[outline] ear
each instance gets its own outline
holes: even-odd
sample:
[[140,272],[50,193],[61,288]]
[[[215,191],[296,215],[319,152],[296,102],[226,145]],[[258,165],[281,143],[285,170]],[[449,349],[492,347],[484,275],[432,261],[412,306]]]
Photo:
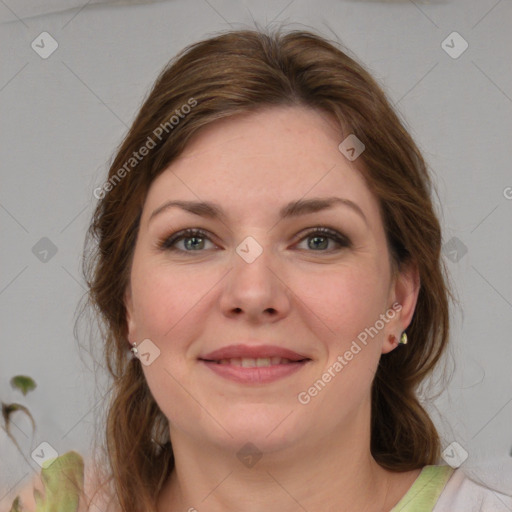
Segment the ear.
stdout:
[[136,326],[134,318],[133,308],[133,304],[131,287],[129,283],[126,288],[124,296],[124,300],[126,315],[127,337],[128,341],[132,344],[136,341]]
[[393,278],[390,286],[389,303],[389,308],[395,312],[394,317],[388,322],[382,347],[382,353],[388,353],[396,347],[402,333],[409,325],[412,319],[416,306],[421,284],[418,267],[413,261],[404,265],[401,269],[396,271]]

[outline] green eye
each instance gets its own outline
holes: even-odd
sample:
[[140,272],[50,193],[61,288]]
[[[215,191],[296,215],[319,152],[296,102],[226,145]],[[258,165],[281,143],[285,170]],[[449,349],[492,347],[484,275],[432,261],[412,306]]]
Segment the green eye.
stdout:
[[[175,233],[170,236],[159,241],[158,245],[160,249],[165,250],[191,253],[192,252],[201,252],[206,249],[205,245],[206,241],[210,242],[216,247],[211,240],[206,231],[196,228],[190,228]],[[337,231],[329,228],[321,227],[317,227],[309,230],[301,239],[301,241],[309,239],[313,240],[313,244],[308,244],[308,248],[315,252],[329,252],[337,248],[326,250],[329,244],[329,241],[333,241],[338,247],[351,247],[352,243],[348,238]],[[177,242],[184,242],[184,248],[177,248]]]
[[301,240],[305,240],[309,239],[313,240],[315,245],[308,244],[308,248],[312,248],[315,252],[329,252],[324,250],[329,245],[329,241],[333,241],[341,247],[351,247],[351,243],[348,238],[336,231],[328,228],[318,227],[320,228],[314,228],[308,232],[306,234]]
[[[187,229],[176,233],[165,239],[159,245],[161,249],[182,251],[185,252],[193,252],[204,248],[204,240],[210,240],[208,237],[206,232],[200,229]],[[185,247],[191,248],[185,250],[179,249],[175,247],[176,243],[183,240],[184,240],[186,244]],[[187,243],[190,239],[192,243]]]

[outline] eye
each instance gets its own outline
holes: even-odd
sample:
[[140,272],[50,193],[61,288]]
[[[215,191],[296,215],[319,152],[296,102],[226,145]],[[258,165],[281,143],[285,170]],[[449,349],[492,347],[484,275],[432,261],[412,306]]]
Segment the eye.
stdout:
[[[158,242],[158,247],[163,250],[167,250],[185,252],[196,252],[205,249],[205,242],[208,241],[213,244],[210,239],[207,232],[201,229],[194,228],[190,228],[175,233],[168,237],[163,239]],[[352,243],[348,238],[337,231],[326,227],[317,227],[309,230],[300,240],[312,239],[312,243],[308,244],[308,248],[312,248],[315,252],[331,252],[323,250],[329,246],[329,241],[334,241],[339,247],[351,247]],[[178,242],[184,242],[183,248],[176,247]],[[331,248],[331,251],[336,249]]]
[[[341,247],[351,247],[352,245],[351,241],[345,236],[338,232],[329,228],[320,227],[310,229],[301,240],[306,240],[311,239],[313,243],[308,244],[308,248],[313,248],[314,251],[327,252],[331,251],[324,251],[329,244],[329,241],[333,241]],[[330,250],[336,250],[335,248]]]
[[[167,250],[189,252],[199,251],[204,248],[204,244],[205,240],[211,241],[210,240],[206,232],[200,229],[186,229],[173,234],[169,237],[159,241],[158,245],[160,249]],[[183,240],[185,249],[176,248],[176,244]]]

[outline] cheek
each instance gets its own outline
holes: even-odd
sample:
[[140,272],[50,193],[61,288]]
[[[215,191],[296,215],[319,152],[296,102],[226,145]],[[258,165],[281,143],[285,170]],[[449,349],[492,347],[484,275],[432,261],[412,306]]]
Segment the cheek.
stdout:
[[337,344],[349,342],[356,337],[360,332],[374,323],[384,311],[386,298],[385,277],[377,267],[367,266],[348,265],[337,269],[332,268],[327,272],[308,273],[304,272],[297,276],[294,288],[301,291],[297,294],[310,310],[310,318],[316,317],[321,320],[320,327],[330,341]]
[[150,264],[147,257],[146,262],[134,262],[131,276],[134,312],[138,336],[153,339],[158,343],[163,343],[166,338],[181,339],[178,333],[182,332],[195,325],[194,316],[200,314],[203,302],[208,300],[208,292],[223,275],[210,271],[201,271],[200,266],[170,266],[158,263]]
[[325,335],[318,335],[319,341],[323,342],[326,351],[324,363],[324,382],[328,382],[328,394],[333,403],[342,403],[349,407],[360,402],[368,394],[381,354],[381,341],[384,331],[370,331],[386,309],[387,291],[383,275],[375,268],[361,266],[343,269],[325,276],[305,277],[302,285],[316,291],[308,293],[308,305],[315,314],[309,317],[319,316],[322,320],[322,325],[329,327],[322,330]]

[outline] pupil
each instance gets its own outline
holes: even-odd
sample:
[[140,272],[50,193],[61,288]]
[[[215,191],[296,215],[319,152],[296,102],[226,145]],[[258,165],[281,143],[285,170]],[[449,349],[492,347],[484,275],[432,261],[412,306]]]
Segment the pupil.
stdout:
[[[197,248],[199,244],[194,243],[200,240],[199,241],[203,240],[199,237],[191,237],[186,240],[186,242],[187,246],[187,248],[193,248],[191,249]],[[190,241],[195,241],[191,244],[187,243]]]
[[[314,243],[319,240],[323,240],[324,243],[323,244],[322,243],[320,248],[326,248],[328,241],[326,237],[319,237],[317,236],[312,238],[312,239],[314,242]],[[316,249],[317,248],[320,246],[316,245]]]

